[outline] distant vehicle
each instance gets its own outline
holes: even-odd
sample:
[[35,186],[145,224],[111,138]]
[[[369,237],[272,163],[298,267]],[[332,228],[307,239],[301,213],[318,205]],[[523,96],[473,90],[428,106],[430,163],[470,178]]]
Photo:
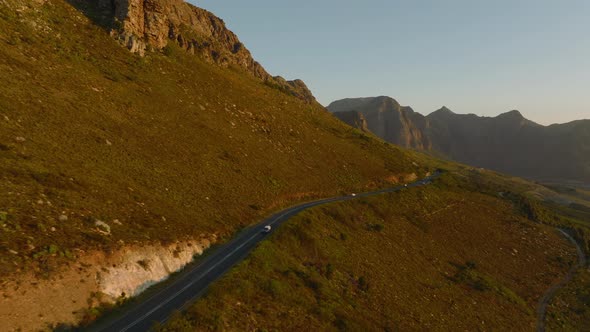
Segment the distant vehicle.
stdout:
[[404,184],[404,187],[408,187],[408,184]]
[[263,230],[263,233],[269,233],[271,231],[271,227],[270,225],[266,225]]
[[356,197],[356,193],[352,193],[351,195],[352,197]]

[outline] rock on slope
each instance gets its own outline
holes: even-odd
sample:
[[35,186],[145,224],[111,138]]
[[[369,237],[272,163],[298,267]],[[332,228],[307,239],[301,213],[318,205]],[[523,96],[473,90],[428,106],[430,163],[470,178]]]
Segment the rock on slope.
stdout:
[[79,6],[98,6],[92,9],[101,14],[100,20],[111,30],[111,34],[131,51],[142,55],[149,50],[161,50],[173,42],[190,53],[199,55],[206,60],[224,66],[236,66],[241,68],[270,85],[295,96],[309,103],[315,103],[315,98],[302,80],[288,81],[279,76],[272,77],[252,56],[248,49],[243,45],[235,34],[226,27],[224,21],[206,10],[196,7],[181,0],[99,0],[94,4],[89,4],[84,0],[72,0]]
[[346,99],[329,104],[328,108],[337,117],[352,126],[359,127],[357,122],[350,120],[359,116],[350,113],[358,112],[365,118],[370,131],[388,141],[403,146],[427,151],[475,166],[488,168],[519,176],[543,180],[563,180],[590,183],[590,120],[584,120],[548,126],[542,126],[524,118],[520,112],[512,111],[493,117],[480,117],[473,114],[456,114],[444,107],[426,116],[414,112],[408,107],[402,107],[394,100],[388,97]]

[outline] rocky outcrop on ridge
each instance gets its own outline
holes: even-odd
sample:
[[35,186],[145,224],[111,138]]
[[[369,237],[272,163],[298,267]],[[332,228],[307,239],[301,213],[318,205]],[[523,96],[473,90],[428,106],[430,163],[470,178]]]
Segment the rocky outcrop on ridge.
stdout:
[[[413,111],[410,107],[402,106],[392,98],[386,97],[376,97],[374,98],[366,98],[346,99],[334,102],[327,107],[329,111],[333,112],[336,117],[353,126],[363,130],[358,124],[361,124],[371,132],[389,142],[403,146],[424,150],[429,150],[431,147],[431,143],[424,133],[429,125],[424,116]],[[362,115],[363,120],[359,120]]]
[[210,62],[226,67],[233,66],[241,68],[253,76],[282,91],[293,95],[309,103],[315,103],[315,98],[302,80],[288,81],[279,76],[273,77],[254,59],[249,51],[233,32],[228,29],[223,20],[206,10],[196,7],[181,0],[97,0],[99,9],[111,18],[111,35],[132,52],[142,55],[151,50],[161,50],[173,42],[190,53],[197,55]]

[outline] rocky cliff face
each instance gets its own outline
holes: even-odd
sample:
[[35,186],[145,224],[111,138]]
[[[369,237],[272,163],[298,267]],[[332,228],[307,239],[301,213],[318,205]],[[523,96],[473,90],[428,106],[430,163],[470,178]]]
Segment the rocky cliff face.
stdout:
[[186,3],[182,0],[97,0],[100,11],[111,17],[111,34],[132,52],[143,55],[146,51],[163,49],[171,43],[175,43],[188,52],[199,56],[210,62],[226,67],[233,66],[241,68],[253,76],[280,90],[293,95],[309,103],[315,103],[315,98],[302,80],[288,81],[280,77],[273,77],[257,62],[253,58],[248,49],[243,45],[235,34],[227,28],[222,20],[211,13],[205,10]]
[[428,150],[432,147],[429,138],[424,135],[425,130],[429,127],[425,117],[415,112],[409,107],[402,106],[396,101],[389,97],[376,97],[374,98],[369,98],[347,99],[335,102],[328,106],[328,110],[334,113],[335,116],[352,126],[356,127],[363,130],[358,124],[365,126],[368,130],[392,143],[408,147],[424,150]]
[[[493,117],[482,117],[472,114],[457,114],[444,107],[426,116],[416,113],[410,107],[402,107],[394,100],[388,97],[346,99],[334,102],[328,108],[337,117],[350,125],[361,129],[367,127],[371,132],[392,143],[429,152],[478,167],[484,167],[519,176],[543,180],[574,181],[590,183],[590,120],[583,120],[560,125],[542,126],[524,118],[520,112],[512,111]],[[365,123],[358,122],[358,118],[363,118]]]
[[339,112],[334,114],[337,118],[353,127],[358,129],[364,132],[371,132],[369,128],[368,129],[368,124],[366,119],[363,113],[356,111],[349,111],[345,112]]

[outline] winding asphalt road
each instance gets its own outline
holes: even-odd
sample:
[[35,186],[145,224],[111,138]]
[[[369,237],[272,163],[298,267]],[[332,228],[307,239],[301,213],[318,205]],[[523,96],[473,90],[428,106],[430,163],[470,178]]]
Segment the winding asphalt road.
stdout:
[[547,306],[559,290],[572,280],[575,274],[578,270],[586,265],[587,260],[583,250],[575,239],[563,229],[558,228],[559,232],[573,244],[576,248],[578,256],[578,262],[571,267],[564,279],[550,288],[541,299],[537,308],[537,332],[545,332],[545,322]]
[[[324,199],[306,203],[286,209],[275,214],[256,225],[242,231],[237,237],[225,244],[212,250],[203,260],[188,266],[165,287],[142,302],[132,305],[122,313],[115,317],[107,317],[87,330],[92,331],[148,331],[157,322],[163,323],[176,311],[184,308],[203,294],[208,286],[241,261],[255,248],[257,244],[265,239],[269,234],[262,231],[267,224],[272,226],[272,232],[292,217],[302,211],[323,204],[342,201],[371,196],[403,190],[407,186],[398,186],[393,188],[370,192]],[[408,188],[426,185],[439,176],[441,172],[437,172],[432,175],[423,179],[407,185]]]

